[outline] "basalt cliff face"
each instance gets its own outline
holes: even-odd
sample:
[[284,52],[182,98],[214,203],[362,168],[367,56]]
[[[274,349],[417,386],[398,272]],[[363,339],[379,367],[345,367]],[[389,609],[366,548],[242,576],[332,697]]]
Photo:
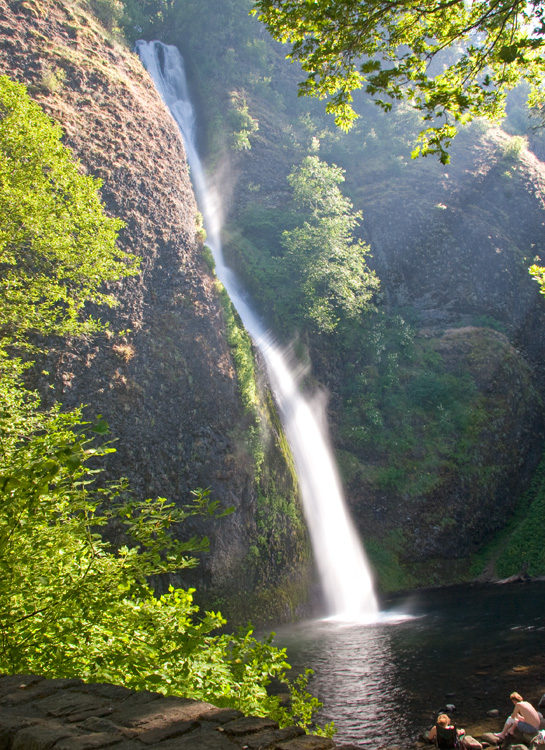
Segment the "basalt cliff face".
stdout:
[[[193,488],[209,488],[222,507],[235,506],[235,513],[216,521],[191,520],[181,534],[207,534],[212,547],[197,570],[176,583],[197,583],[211,605],[227,590],[243,601],[248,591],[273,589],[289,569],[291,589],[301,588],[296,598],[303,599],[308,571],[307,536],[299,517],[297,491],[280,442],[280,430],[262,373],[256,367],[260,389],[260,426],[242,403],[224,313],[215,277],[204,261],[197,231],[196,207],[180,134],[136,55],[105,32],[85,6],[38,0],[0,2],[0,72],[27,85],[29,93],[65,130],[65,140],[87,172],[103,180],[101,194],[108,212],[125,220],[119,241],[123,248],[141,257],[141,274],[119,285],[115,291],[119,307],[97,313],[125,335],[103,335],[87,341],[53,343],[44,369],[52,374],[43,391],[69,408],[84,403],[89,420],[101,415],[108,421],[117,452],[107,460],[106,477],[127,476],[134,491],[143,498],[160,496],[189,505]],[[294,504],[293,521],[277,520],[275,534],[282,548],[283,564],[257,566],[249,551],[257,538],[256,498],[265,498],[273,485]],[[286,593],[283,599],[271,596],[261,603],[261,615],[289,617],[293,602]],[[266,470],[259,473],[251,441],[258,430],[266,455]]]

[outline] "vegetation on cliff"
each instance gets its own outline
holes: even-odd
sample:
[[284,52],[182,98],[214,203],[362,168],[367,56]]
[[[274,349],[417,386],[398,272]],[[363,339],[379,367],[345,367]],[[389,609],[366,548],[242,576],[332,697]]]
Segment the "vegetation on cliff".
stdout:
[[344,181],[343,170],[320,159],[314,154],[308,154],[286,178],[292,189],[292,200],[286,202],[283,214],[254,204],[246,208],[241,225],[232,228],[228,244],[239,257],[239,265],[251,289],[260,296],[260,304],[274,323],[275,334],[289,339],[296,333],[330,334],[348,324],[357,325],[361,323],[365,312],[371,308],[379,284],[377,276],[367,265],[368,246],[354,236],[362,214],[354,211],[351,201],[342,193],[340,186]]
[[27,344],[30,334],[80,335],[98,330],[102,325],[90,315],[80,315],[85,305],[116,305],[115,296],[104,291],[104,282],[112,282],[137,272],[138,259],[117,249],[116,238],[122,223],[105,215],[98,196],[101,182],[82,174],[68,151],[61,143],[62,132],[24,92],[23,87],[0,75],[1,118],[0,123],[0,263],[2,268],[0,302],[2,347]]

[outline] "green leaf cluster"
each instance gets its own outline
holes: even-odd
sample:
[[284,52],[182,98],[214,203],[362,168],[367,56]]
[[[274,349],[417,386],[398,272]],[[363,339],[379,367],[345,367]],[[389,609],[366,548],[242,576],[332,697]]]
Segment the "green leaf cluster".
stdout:
[[250,150],[251,144],[249,136],[256,132],[259,127],[258,121],[249,114],[248,106],[244,97],[238,91],[231,91],[229,98],[230,102],[229,117],[229,123],[232,129],[231,140],[231,146],[236,151]]
[[[207,539],[179,540],[179,525],[195,513],[219,515],[216,503],[210,502],[207,490],[196,490],[193,504],[181,508],[163,499],[139,501],[132,497],[124,480],[97,487],[98,460],[113,449],[107,444],[97,445],[87,432],[104,432],[104,422],[92,426],[83,422],[80,409],[65,415],[57,406],[47,412],[40,411],[38,398],[20,387],[18,367],[5,357],[2,372],[2,411],[0,415],[0,498],[2,505],[0,524],[0,672],[33,672],[55,677],[75,676],[210,701],[220,706],[234,706],[246,712],[273,715],[286,722],[288,717],[276,698],[268,696],[267,687],[273,677],[283,679],[288,669],[285,651],[254,638],[250,627],[236,635],[218,632],[226,623],[219,612],[200,613],[193,601],[193,590],[169,587],[167,593],[157,597],[148,583],[151,578],[196,564],[194,553],[207,549]],[[115,546],[105,540],[103,530],[117,539]]]
[[344,180],[344,170],[311,154],[302,158],[287,177],[290,188],[283,210],[265,205],[261,196],[246,205],[237,224],[230,225],[227,232],[226,247],[230,260],[264,314],[270,319],[277,334],[289,339],[296,334],[330,334],[346,325],[358,325],[365,312],[372,308],[374,297],[379,288],[379,279],[366,263],[370,248],[355,236],[361,220],[361,213],[354,211],[351,200],[344,195],[340,187]]
[[297,308],[297,316],[310,323],[319,332],[332,333],[342,318],[356,318],[369,307],[379,284],[376,274],[367,267],[366,256],[370,249],[360,241],[354,239],[353,233],[361,218],[361,213],[352,211],[352,202],[342,194],[338,185],[344,181],[342,170],[321,160],[317,156],[308,155],[288,177],[299,217],[304,221],[293,229],[284,231],[282,238],[285,253],[279,264],[286,279],[297,285],[299,294],[293,298]]
[[397,2],[378,0],[362,3],[357,0],[317,0],[310,2],[295,0],[256,0],[254,12],[278,41],[293,44],[288,57],[300,62],[307,77],[299,86],[302,94],[328,100],[326,110],[334,114],[337,124],[349,130],[357,116],[353,108],[353,92],[363,87],[386,112],[392,108],[392,101],[406,100],[421,114],[423,121],[433,123],[422,130],[414,155],[438,154],[441,163],[448,163],[448,147],[457,130],[453,122],[463,123],[479,116],[495,120],[504,114],[506,92],[525,80],[530,86],[529,103],[543,102],[544,44],[543,2],[528,3],[518,0],[491,3],[485,0],[469,3],[459,0],[404,0]]

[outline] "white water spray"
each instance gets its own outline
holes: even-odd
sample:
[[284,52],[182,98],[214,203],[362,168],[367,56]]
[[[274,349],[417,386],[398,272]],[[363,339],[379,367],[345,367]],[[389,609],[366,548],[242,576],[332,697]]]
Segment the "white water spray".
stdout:
[[216,271],[249,334],[265,360],[270,380],[280,411],[286,433],[294,458],[312,543],[328,608],[332,616],[346,620],[375,619],[378,609],[369,567],[362,547],[346,509],[341,486],[324,426],[323,405],[307,400],[299,391],[296,375],[289,369],[287,355],[275,342],[246,302],[245,295],[232,271],[224,263],[221,244],[221,203],[216,191],[208,185],[196,148],[195,117],[188,93],[183,61],[176,47],[154,42],[138,41],[136,50],[178,125],[182,134],[198,204],[203,214],[207,240],[216,262]]

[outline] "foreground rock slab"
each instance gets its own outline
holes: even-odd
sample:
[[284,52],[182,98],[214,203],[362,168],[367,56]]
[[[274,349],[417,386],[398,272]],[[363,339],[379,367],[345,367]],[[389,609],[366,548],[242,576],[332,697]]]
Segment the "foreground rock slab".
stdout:
[[208,703],[146,691],[137,692],[127,688],[105,684],[88,684],[79,679],[48,679],[35,675],[0,676],[0,750],[99,750],[106,747],[115,750],[242,750],[328,750],[337,747],[332,739],[307,735],[298,727],[280,728],[272,719],[244,715],[234,709],[220,709]]

